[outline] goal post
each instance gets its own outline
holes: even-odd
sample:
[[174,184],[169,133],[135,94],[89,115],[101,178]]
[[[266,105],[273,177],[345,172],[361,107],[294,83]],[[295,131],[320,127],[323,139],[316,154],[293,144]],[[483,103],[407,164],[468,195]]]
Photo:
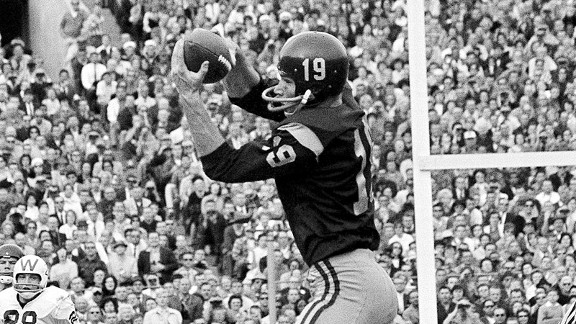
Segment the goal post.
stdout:
[[424,0],[407,0],[410,93],[410,105],[412,138],[413,168],[415,215],[416,245],[417,260],[416,264],[419,298],[419,319],[426,319],[426,323],[437,324],[434,244],[432,209],[432,190],[431,171],[423,168],[421,163],[426,161],[430,157],[429,136],[428,100],[425,32],[425,17]]
[[426,319],[426,323],[437,324],[437,306],[433,225],[432,208],[432,202],[431,171],[444,170],[471,169],[490,169],[553,166],[570,166],[576,164],[576,151],[478,154],[430,155],[427,80],[425,21],[425,0],[407,0],[410,87],[411,121],[413,144],[413,160],[414,190],[417,266],[417,271],[419,298],[419,315],[421,319]]

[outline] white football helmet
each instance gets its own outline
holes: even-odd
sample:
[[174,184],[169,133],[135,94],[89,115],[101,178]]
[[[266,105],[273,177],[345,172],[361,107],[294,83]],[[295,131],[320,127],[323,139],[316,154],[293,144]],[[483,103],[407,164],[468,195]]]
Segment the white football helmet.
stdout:
[[[48,280],[48,266],[42,258],[34,255],[26,255],[18,260],[14,267],[13,276],[13,287],[22,298],[26,299],[30,299],[42,292],[44,288],[46,288]],[[30,274],[39,276],[40,281],[36,284],[19,282],[18,275]]]

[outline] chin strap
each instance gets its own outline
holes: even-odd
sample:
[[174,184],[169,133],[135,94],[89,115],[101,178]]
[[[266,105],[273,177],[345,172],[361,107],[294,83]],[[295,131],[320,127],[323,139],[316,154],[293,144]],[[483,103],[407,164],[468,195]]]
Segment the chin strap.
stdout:
[[0,276],[0,284],[11,284],[13,282],[13,278],[12,277],[4,276]]
[[13,282],[13,278],[11,274],[9,273],[7,273],[3,272],[5,273],[0,273],[0,284],[11,284]]
[[37,290],[39,291],[17,291],[17,292],[22,298],[26,300],[30,300],[36,296],[43,291],[41,290]]
[[[312,95],[311,90],[306,90],[305,94],[296,97],[288,98],[279,98],[270,96],[270,93],[274,90],[274,86],[266,89],[262,94],[262,99],[263,99],[271,104],[267,105],[269,110],[275,112],[281,111],[285,111],[292,108],[296,108],[291,112],[286,114],[292,114],[299,110],[303,106],[307,103]],[[284,103],[280,106],[274,106],[274,103]]]

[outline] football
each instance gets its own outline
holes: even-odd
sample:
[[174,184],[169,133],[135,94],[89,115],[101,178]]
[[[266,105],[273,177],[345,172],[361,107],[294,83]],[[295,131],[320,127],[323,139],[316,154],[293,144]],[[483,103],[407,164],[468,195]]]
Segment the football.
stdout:
[[188,69],[193,72],[197,72],[204,61],[209,61],[209,69],[204,79],[203,83],[214,83],[223,79],[232,68],[232,62],[230,53],[224,39],[218,35],[208,30],[196,28],[191,34],[189,38],[185,41],[183,50],[185,64]]

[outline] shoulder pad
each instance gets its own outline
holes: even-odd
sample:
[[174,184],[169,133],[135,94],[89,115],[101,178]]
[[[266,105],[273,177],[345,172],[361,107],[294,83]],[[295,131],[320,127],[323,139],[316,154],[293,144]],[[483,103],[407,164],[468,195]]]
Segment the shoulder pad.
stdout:
[[17,294],[13,287],[10,287],[5,289],[0,292],[0,301],[2,301],[0,304],[0,310],[13,309],[17,306],[16,310],[17,309],[21,307],[20,306],[17,300]]
[[28,304],[34,303],[33,306],[39,318],[43,318],[50,315],[58,319],[64,319],[68,318],[69,314],[64,315],[66,309],[70,309],[71,306],[74,311],[74,306],[68,292],[59,288],[51,286],[47,288],[35,299]]
[[318,137],[311,129],[304,125],[299,123],[290,123],[278,127],[279,132],[281,130],[286,131],[292,135],[301,145],[307,148],[313,152],[317,157],[323,152],[324,148],[323,144]]

